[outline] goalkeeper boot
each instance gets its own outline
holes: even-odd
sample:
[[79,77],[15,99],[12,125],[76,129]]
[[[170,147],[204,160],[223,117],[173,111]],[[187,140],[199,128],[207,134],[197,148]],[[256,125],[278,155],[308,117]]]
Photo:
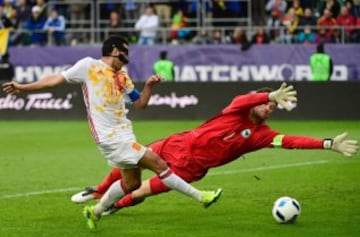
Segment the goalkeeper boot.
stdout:
[[83,214],[86,219],[87,225],[90,230],[91,231],[95,231],[97,227],[97,223],[100,219],[100,218],[96,216],[94,212],[94,207],[96,206],[85,206],[83,210]]
[[75,194],[71,197],[71,201],[75,203],[81,204],[94,199],[100,199],[102,195],[102,194],[97,191],[97,190],[90,187],[86,187],[85,190]]
[[202,198],[201,202],[205,208],[207,208],[209,207],[218,200],[221,196],[223,192],[223,190],[222,189],[218,189],[215,191],[203,191],[202,194]]

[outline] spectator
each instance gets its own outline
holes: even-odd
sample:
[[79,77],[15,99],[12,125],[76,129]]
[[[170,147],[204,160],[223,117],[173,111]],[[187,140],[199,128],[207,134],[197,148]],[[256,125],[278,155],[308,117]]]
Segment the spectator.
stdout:
[[264,44],[268,44],[270,42],[270,38],[269,37],[266,33],[263,27],[258,27],[256,32],[252,37],[251,43],[253,44],[257,44],[259,45]]
[[222,44],[226,43],[226,42],[223,36],[221,31],[219,30],[214,30],[213,33],[211,40],[211,44]]
[[9,19],[14,19],[14,16],[16,16],[16,10],[13,4],[12,0],[4,0],[3,7],[3,14]]
[[338,0],[326,0],[322,5],[320,9],[320,12],[324,12],[325,9],[328,9],[331,13],[334,18],[335,18],[339,15],[340,11],[340,2],[339,4]]
[[31,15],[31,9],[27,4],[26,0],[18,0],[15,7],[15,12],[13,22],[14,26],[14,30],[10,36],[10,44],[14,46],[15,45],[20,45],[18,44],[26,45],[31,43],[26,41],[26,34],[24,34],[23,30],[26,26],[26,22],[30,19]]
[[297,42],[301,44],[312,44],[314,43],[316,38],[316,34],[311,30],[311,26],[308,25],[304,27],[303,31],[300,32],[297,37]]
[[294,9],[296,16],[300,17],[304,15],[304,11],[301,5],[300,4],[300,0],[293,0],[293,3],[292,8]]
[[276,28],[279,27],[284,14],[287,8],[287,2],[283,0],[269,0],[265,8],[268,13],[267,27],[268,27],[270,34],[273,39],[277,36],[278,32],[275,31]]
[[346,0],[345,2],[345,6],[347,6],[349,10],[349,13],[355,17],[355,18],[359,18],[360,16],[360,0]]
[[65,29],[66,21],[64,17],[64,16],[58,14],[57,10],[56,9],[52,9],[49,17],[45,23],[44,28],[44,30],[47,30],[55,45],[59,46],[65,44]]
[[159,22],[158,17],[154,12],[153,8],[151,6],[147,6],[145,10],[145,14],[142,15],[138,20],[135,25],[135,29],[141,32],[139,37],[138,44],[143,45],[154,45],[155,43],[156,36],[157,30],[159,26]]
[[195,36],[192,41],[193,41],[194,44],[199,44],[203,45],[206,44],[210,44],[211,42],[211,40],[206,29],[202,29],[199,35]]
[[[320,27],[319,31],[319,35],[321,35],[325,34],[327,36],[325,37],[331,38],[333,34],[334,28],[334,26],[337,26],[337,22],[336,21],[332,16],[332,14],[330,10],[325,8],[323,16],[319,18],[317,22],[317,26]],[[324,31],[326,32],[323,32]]]
[[312,77],[311,80],[314,81],[326,81],[330,80],[333,70],[333,63],[331,57],[327,54],[325,52],[324,48],[324,44],[318,44],[316,53],[312,54],[310,58],[310,64],[312,73]]
[[10,19],[4,14],[4,9],[3,5],[0,5],[0,29],[7,28],[13,28],[14,26]]
[[[122,22],[121,17],[118,11],[116,10],[112,10],[109,15],[109,20],[108,29],[109,27],[108,35],[114,35],[119,34],[119,31],[122,27]],[[121,32],[122,35],[126,38],[128,38],[128,32]]]
[[306,8],[304,11],[304,14],[301,18],[300,16],[300,20],[299,22],[300,26],[305,26],[307,25],[312,26],[316,26],[317,23],[315,17],[314,17],[311,9],[310,8]]
[[35,45],[45,45],[46,41],[46,35],[43,31],[43,30],[45,23],[45,19],[40,16],[41,14],[41,10],[39,6],[36,5],[32,7],[32,13],[31,18],[27,21],[26,28],[28,30],[31,32],[30,35],[31,43]]
[[30,19],[31,15],[31,9],[27,3],[27,1],[25,0],[18,0],[16,4],[16,11],[17,21],[17,25],[19,28],[23,28],[25,25],[28,19]]
[[297,32],[297,27],[299,23],[299,19],[297,15],[295,14],[295,10],[294,8],[290,8],[288,11],[288,12],[284,17],[282,21],[282,25],[285,26],[285,29],[284,33],[281,37],[281,42],[284,43],[290,44],[293,43],[294,37],[294,36]]
[[188,19],[187,21],[187,19],[184,15],[183,11],[180,8],[174,16],[173,16],[170,33],[169,34],[169,38],[172,40],[182,40],[186,38],[190,35],[190,31],[187,29],[186,28]]
[[326,30],[324,29],[320,29],[316,35],[315,39],[315,43],[318,44],[332,43],[331,42],[331,38],[333,37],[326,34]]
[[175,80],[175,77],[174,64],[171,60],[167,59],[167,51],[161,51],[159,60],[158,60],[154,63],[153,68],[154,74],[159,75],[166,81],[170,82]]
[[247,46],[249,43],[249,41],[246,34],[245,30],[241,27],[236,27],[230,39],[230,43],[233,44],[237,44]]
[[344,7],[341,7],[341,11],[340,15],[336,18],[336,21],[339,26],[342,26],[346,28],[344,30],[343,28],[345,35],[345,39],[347,42],[352,40],[355,23],[355,17],[348,13],[350,12],[346,6],[342,6]]
[[43,18],[45,21],[47,18],[47,2],[46,4],[45,0],[36,0],[36,5],[34,6],[38,6],[39,10],[39,18]]
[[343,43],[344,43],[343,38],[341,34],[341,31],[338,29],[334,29],[333,33],[330,38],[330,43],[338,44]]

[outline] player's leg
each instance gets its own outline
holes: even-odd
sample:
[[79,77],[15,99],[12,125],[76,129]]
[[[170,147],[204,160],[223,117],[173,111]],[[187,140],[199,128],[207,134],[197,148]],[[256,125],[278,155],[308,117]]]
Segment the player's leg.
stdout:
[[105,177],[101,183],[96,186],[96,189],[98,193],[104,194],[114,182],[121,179],[122,177],[121,172],[119,168],[113,168],[111,172]]
[[96,186],[96,188],[89,187],[85,188],[85,190],[75,194],[71,197],[71,200],[75,203],[84,203],[91,200],[96,199],[100,199],[102,196],[112,184],[114,182],[120,179],[121,179],[121,174],[120,169],[116,168],[113,168],[110,173],[106,176],[100,184]]
[[141,182],[141,170],[138,168],[131,168],[129,169],[121,169],[122,180],[115,181],[101,198],[98,203],[94,206],[86,206],[83,211],[83,213],[86,219],[88,227],[91,231],[96,230],[97,223],[100,219],[103,212],[109,208],[115,202],[129,192],[136,189],[140,186]]
[[125,194],[130,192],[140,187],[141,183],[141,170],[138,168],[134,168],[130,169],[121,169],[121,171],[122,179],[116,181],[112,183],[110,187],[99,201],[94,210],[94,214],[99,217],[101,216],[101,213],[111,206],[119,199],[125,195]]
[[[114,213],[123,208],[127,208],[128,207],[137,205],[143,202],[147,197],[157,195],[171,190],[164,184],[158,176],[154,176],[147,180],[143,181],[140,188],[136,190],[129,194],[127,194],[119,200],[111,207],[102,214],[105,215],[110,215]],[[203,167],[191,165],[192,168],[172,166],[173,172],[183,179],[189,183],[202,179],[207,173],[207,169],[204,169]],[[170,157],[166,157],[168,161],[171,165],[176,162]],[[184,154],[180,154],[181,157]],[[175,154],[171,153],[177,156],[179,156]]]
[[139,166],[149,169],[155,172],[166,186],[177,191],[195,199],[204,204],[204,207],[209,207],[212,203],[216,202],[219,197],[223,194],[221,189],[214,191],[201,191],[197,189],[172,172],[167,165],[164,160],[163,160],[155,153],[149,150],[147,150],[144,155],[139,161]]

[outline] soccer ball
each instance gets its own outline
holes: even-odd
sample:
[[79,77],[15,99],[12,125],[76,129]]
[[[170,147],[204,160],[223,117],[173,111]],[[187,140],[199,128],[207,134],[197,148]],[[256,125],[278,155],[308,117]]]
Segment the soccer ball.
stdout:
[[300,205],[298,201],[295,199],[290,197],[284,196],[285,197],[281,197],[276,200],[273,206],[272,212],[273,216],[277,222],[282,223],[291,223],[295,222],[301,211]]

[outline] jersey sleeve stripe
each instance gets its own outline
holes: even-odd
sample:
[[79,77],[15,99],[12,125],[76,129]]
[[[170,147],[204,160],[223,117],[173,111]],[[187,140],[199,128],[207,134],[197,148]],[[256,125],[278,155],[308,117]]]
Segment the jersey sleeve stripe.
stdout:
[[284,135],[278,135],[274,137],[272,142],[271,144],[276,148],[281,148],[282,146],[282,141],[284,137]]

